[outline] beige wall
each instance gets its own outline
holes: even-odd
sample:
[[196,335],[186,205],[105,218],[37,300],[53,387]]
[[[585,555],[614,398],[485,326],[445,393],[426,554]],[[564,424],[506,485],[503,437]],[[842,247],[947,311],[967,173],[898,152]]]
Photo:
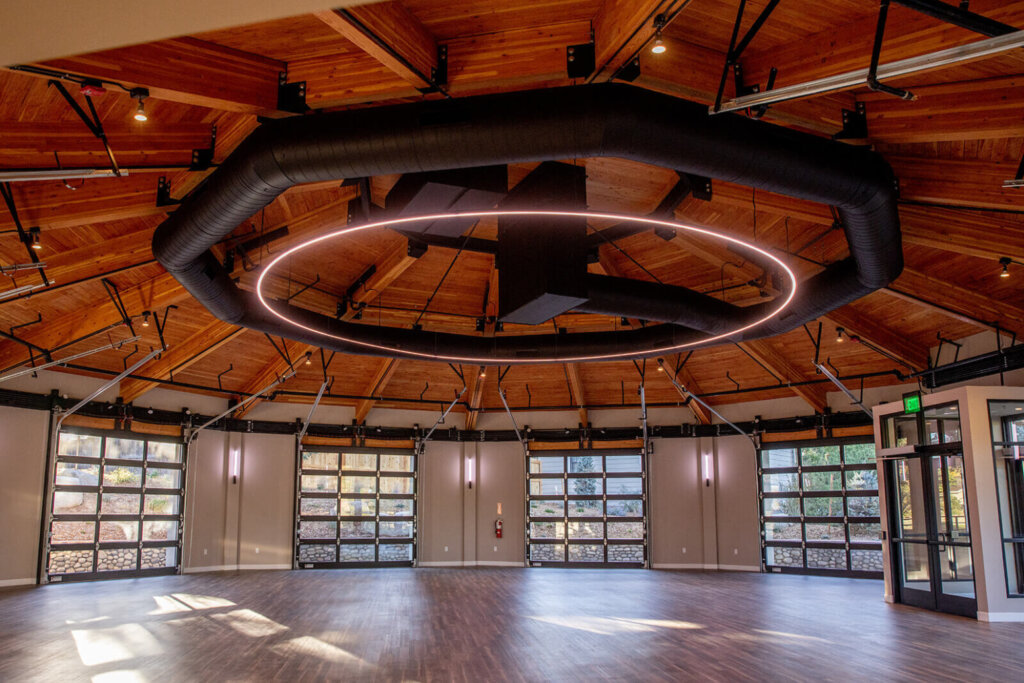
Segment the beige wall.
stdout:
[[0,586],[35,583],[38,553],[49,413],[42,411],[0,407],[0,433],[3,441],[0,447],[0,541]]
[[[293,547],[294,437],[286,435],[203,432],[189,449],[186,485],[186,524],[181,563],[188,572],[257,567],[290,567]],[[655,440],[650,475],[651,556],[655,565],[670,568],[757,568],[759,559],[754,462],[749,443],[740,437]],[[513,442],[429,443],[420,465],[419,493],[418,560],[423,566],[523,565],[525,561],[525,462],[520,444]],[[34,579],[38,543],[47,421],[46,412],[0,408],[0,425],[6,444],[17,443],[19,448],[3,450],[5,478],[0,479],[0,515],[17,522],[1,526],[0,581]],[[703,486],[701,454],[711,453],[715,469],[709,487]],[[238,450],[241,472],[237,483],[230,481],[231,454]],[[502,505],[503,539],[495,539],[493,527],[499,501]],[[466,484],[466,467],[471,459],[476,473],[472,490]]]

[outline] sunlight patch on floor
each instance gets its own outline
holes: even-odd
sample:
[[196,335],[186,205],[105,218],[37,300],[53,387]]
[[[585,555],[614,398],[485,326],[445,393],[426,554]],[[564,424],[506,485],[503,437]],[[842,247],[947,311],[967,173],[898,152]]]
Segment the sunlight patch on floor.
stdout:
[[147,683],[148,679],[136,670],[116,670],[95,675],[91,677],[91,683]]
[[609,635],[632,632],[654,632],[661,628],[680,629],[702,629],[701,625],[689,622],[669,620],[656,620],[636,618],[585,616],[531,616],[529,618],[540,622],[602,635]]
[[220,622],[225,623],[236,631],[244,635],[255,638],[271,636],[289,630],[286,626],[280,624],[254,611],[247,609],[241,609],[226,613],[212,615],[212,618]]
[[361,658],[349,652],[311,636],[302,636],[273,646],[269,649],[278,654],[285,656],[300,655],[319,658],[324,661],[334,663],[357,663],[364,666],[371,666]]
[[791,639],[814,641],[823,643],[832,644],[832,641],[824,638],[813,636],[784,632],[760,629],[752,629],[756,633],[777,637]]
[[157,639],[140,624],[130,623],[107,629],[72,630],[71,634],[75,642],[82,663],[87,666],[92,666],[127,660],[131,658],[161,655],[164,651]]
[[196,595],[184,593],[176,593],[171,596],[177,600],[183,603],[192,609],[197,610],[202,610],[223,607],[235,606],[237,604],[227,599],[211,596]]

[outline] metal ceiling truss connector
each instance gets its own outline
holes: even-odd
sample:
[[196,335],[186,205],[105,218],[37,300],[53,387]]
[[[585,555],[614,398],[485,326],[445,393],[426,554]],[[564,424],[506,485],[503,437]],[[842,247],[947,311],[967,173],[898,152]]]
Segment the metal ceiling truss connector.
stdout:
[[161,176],[158,180],[156,203],[156,207],[168,207],[180,204],[180,200],[173,199],[171,195],[171,187],[170,183],[165,176]]
[[288,75],[286,71],[279,72],[277,96],[277,109],[284,112],[298,114],[302,114],[310,110],[306,103],[306,81],[302,81],[291,83],[288,82]]
[[842,130],[832,136],[834,140],[847,141],[865,141],[868,137],[868,129],[865,104],[864,102],[857,102],[854,110],[842,109]]
[[216,124],[211,127],[211,135],[209,147],[201,149],[193,149],[189,169],[191,171],[204,171],[210,168],[213,164],[217,131]]
[[566,64],[567,74],[570,79],[581,78],[588,78],[596,70],[595,53],[595,44],[592,42],[567,46],[566,51]]

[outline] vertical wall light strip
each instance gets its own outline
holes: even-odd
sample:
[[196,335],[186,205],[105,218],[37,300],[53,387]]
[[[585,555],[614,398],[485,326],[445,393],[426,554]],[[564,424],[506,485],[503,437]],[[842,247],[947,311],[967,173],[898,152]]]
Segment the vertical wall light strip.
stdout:
[[232,479],[232,483],[237,484],[240,471],[240,450],[236,448],[231,451],[230,470]]
[[711,470],[711,458],[710,454],[706,453],[703,456],[703,471],[705,483],[705,486],[710,486]]
[[472,457],[467,458],[467,463],[466,467],[468,488],[473,488],[474,468],[474,461]]

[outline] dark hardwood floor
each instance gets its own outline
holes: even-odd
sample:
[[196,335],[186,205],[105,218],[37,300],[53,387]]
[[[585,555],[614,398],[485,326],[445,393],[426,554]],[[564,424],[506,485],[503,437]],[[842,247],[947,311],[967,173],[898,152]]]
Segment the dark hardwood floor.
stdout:
[[503,680],[838,680],[1024,680],[1024,624],[990,624],[883,603],[880,582],[780,575],[541,569],[373,569],[224,573],[0,590],[0,680],[76,681],[311,680],[480,681]]

